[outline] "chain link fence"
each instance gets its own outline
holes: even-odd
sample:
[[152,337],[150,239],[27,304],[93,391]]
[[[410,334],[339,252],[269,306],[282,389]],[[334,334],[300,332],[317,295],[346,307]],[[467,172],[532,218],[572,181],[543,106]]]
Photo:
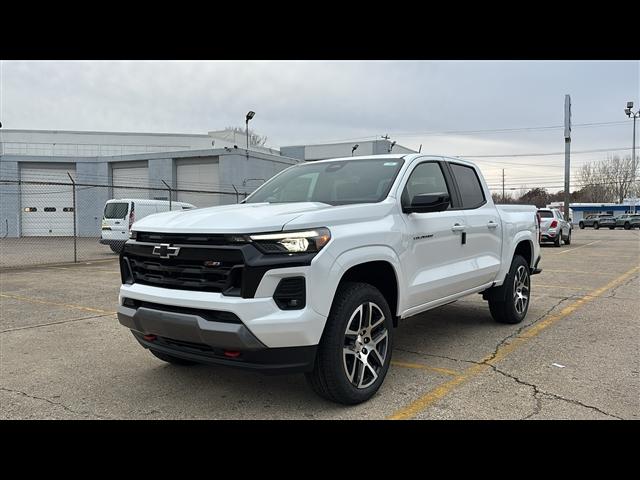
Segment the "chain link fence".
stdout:
[[[77,183],[70,176],[68,182],[59,182],[0,180],[0,269],[39,265],[117,259],[117,241],[114,248],[105,241],[128,237],[129,222],[154,213],[189,208],[188,204],[198,208],[239,203],[258,186],[221,186],[216,190],[175,189],[166,183],[164,188],[123,185],[109,185]],[[127,199],[127,207],[105,207],[110,199]]]

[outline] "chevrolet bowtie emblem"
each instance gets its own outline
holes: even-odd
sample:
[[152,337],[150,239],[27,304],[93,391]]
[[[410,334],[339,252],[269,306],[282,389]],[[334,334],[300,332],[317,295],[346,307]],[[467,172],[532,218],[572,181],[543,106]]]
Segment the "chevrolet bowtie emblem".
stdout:
[[161,244],[154,247],[152,253],[160,256],[160,258],[168,259],[168,258],[177,256],[180,250],[180,247],[174,247],[169,244]]

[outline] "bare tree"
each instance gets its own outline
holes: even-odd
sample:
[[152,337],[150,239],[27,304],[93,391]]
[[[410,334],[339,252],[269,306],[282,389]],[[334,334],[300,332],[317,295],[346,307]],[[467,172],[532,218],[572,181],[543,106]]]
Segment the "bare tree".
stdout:
[[[264,146],[267,140],[267,136],[262,136],[258,134],[253,130],[249,129],[249,144],[252,146]],[[230,138],[235,138],[234,134],[242,138],[246,138],[246,128],[242,127],[227,126],[224,131],[229,133]]]
[[625,197],[627,197],[635,193],[637,189],[633,182],[632,162],[630,156],[622,158],[618,156],[609,156],[607,159],[584,164],[580,170],[578,176],[582,186],[580,192],[584,201],[589,202],[614,202],[623,203]]

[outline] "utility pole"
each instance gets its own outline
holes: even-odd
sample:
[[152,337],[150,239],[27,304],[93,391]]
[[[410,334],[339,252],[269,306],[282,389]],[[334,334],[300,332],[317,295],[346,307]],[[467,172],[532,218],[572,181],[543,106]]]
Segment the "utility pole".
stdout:
[[564,126],[565,148],[565,166],[564,189],[564,217],[566,221],[569,221],[570,182],[570,156],[571,134],[571,102],[570,95],[565,95],[564,112]]
[[505,203],[505,171],[506,170],[502,169],[502,202]]

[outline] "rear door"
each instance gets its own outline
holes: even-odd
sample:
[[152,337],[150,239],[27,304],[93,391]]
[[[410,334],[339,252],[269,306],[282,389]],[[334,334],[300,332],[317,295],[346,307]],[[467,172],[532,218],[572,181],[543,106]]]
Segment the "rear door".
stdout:
[[128,234],[130,207],[131,202],[123,201],[116,201],[114,202],[106,202],[104,210],[102,224],[102,238],[106,240],[122,240],[126,241],[128,238]]
[[462,206],[462,212],[464,217],[466,241],[462,249],[462,260],[467,271],[467,276],[464,283],[468,290],[494,281],[501,267],[502,239],[502,226],[499,214],[489,194],[484,189],[478,173],[474,167],[449,161],[448,165],[454,178]]

